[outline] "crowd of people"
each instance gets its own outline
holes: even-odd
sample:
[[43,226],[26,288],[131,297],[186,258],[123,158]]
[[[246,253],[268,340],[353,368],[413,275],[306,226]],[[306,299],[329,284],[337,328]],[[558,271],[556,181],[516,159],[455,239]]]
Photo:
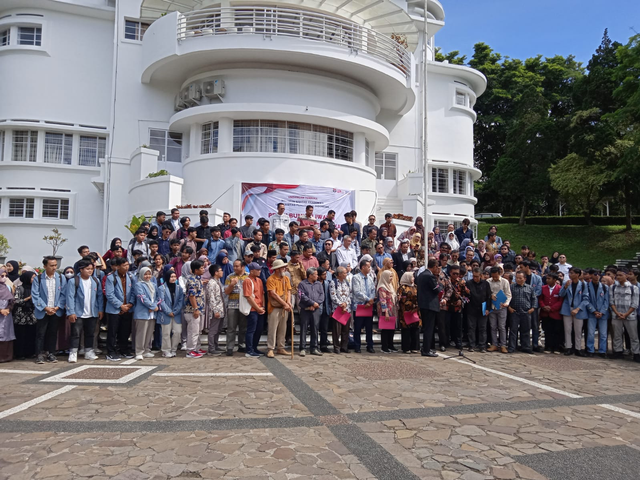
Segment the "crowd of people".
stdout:
[[[176,357],[179,350],[192,359],[239,352],[250,358],[292,354],[286,348],[295,348],[295,334],[299,332],[298,355],[314,355],[374,352],[374,318],[378,319],[381,351],[437,357],[436,338],[440,352],[449,349],[510,354],[518,351],[621,358],[628,354],[640,363],[640,346],[638,340],[639,272],[611,266],[603,270],[574,268],[560,251],[540,258],[525,245],[516,253],[492,225],[484,239],[476,240],[467,218],[457,230],[451,223],[442,233],[438,227],[427,233],[421,217],[400,235],[390,213],[379,226],[373,214],[364,225],[357,221],[357,211],[347,212],[341,225],[331,209],[323,220],[316,219],[309,205],[304,215],[292,220],[279,203],[276,214],[256,221],[248,214],[242,226],[226,212],[220,225],[209,225],[208,211],[201,211],[197,226],[175,208],[169,216],[159,211],[152,222],[144,222],[126,245],[117,237],[103,256],[84,245],[78,248],[79,260],[60,272],[56,257],[43,257],[43,272],[11,260],[0,268],[0,361],[35,358],[36,363],[57,362],[57,355],[66,355],[71,364],[81,355],[91,362],[104,352],[108,361],[152,358],[158,350],[166,358]],[[105,352],[99,348],[100,332],[106,330]],[[393,335],[399,329],[401,341],[397,347]],[[262,334],[267,333],[266,349],[260,345]],[[226,343],[219,343],[221,333],[226,333]],[[207,334],[207,349],[199,342]]]

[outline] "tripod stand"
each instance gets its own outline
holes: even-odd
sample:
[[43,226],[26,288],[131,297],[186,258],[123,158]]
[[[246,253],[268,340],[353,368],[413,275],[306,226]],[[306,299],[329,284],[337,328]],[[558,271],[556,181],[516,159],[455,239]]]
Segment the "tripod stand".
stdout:
[[477,362],[470,358],[465,355],[462,349],[460,349],[457,357],[455,356],[450,356],[446,358],[443,358],[443,360],[456,359],[459,357],[461,357],[473,363],[473,364],[477,364]]

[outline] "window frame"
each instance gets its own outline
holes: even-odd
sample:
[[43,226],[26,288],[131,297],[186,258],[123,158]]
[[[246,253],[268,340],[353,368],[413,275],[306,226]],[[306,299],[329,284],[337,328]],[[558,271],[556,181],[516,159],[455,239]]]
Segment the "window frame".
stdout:
[[[23,46],[31,46],[42,47],[42,25],[17,25],[17,41],[16,45]],[[26,35],[34,36],[31,42],[27,43],[23,40],[23,35],[26,34],[22,31],[28,29],[34,32]]]
[[[397,181],[398,173],[398,152],[376,152],[375,159],[374,168],[376,172],[376,176],[377,180],[382,180]],[[388,174],[388,170],[393,170],[393,178],[389,178]],[[392,167],[391,164],[395,164]]]
[[[135,42],[142,42],[144,35],[149,27],[151,26],[151,23],[145,22],[139,19],[124,18],[123,39],[125,40]],[[134,28],[133,34],[130,30],[130,28]],[[134,25],[127,25],[132,24]]]
[[200,151],[201,155],[204,155],[218,153],[219,143],[219,121],[212,121],[201,125],[201,147]]
[[[35,211],[35,197],[22,197],[12,196],[8,197],[9,201],[7,212],[8,218],[13,219],[34,219]],[[14,211],[17,207],[11,204],[18,201],[21,201],[22,205],[20,207],[21,211],[21,215],[16,215],[12,214],[12,208]],[[30,217],[28,214],[30,210]]]
[[[159,160],[164,162],[177,163],[181,163],[183,159],[183,148],[184,142],[182,133],[170,131],[166,129],[156,128],[149,128],[149,148],[159,152]],[[177,139],[171,138],[171,135],[180,136],[179,143],[180,141],[179,148],[178,160],[170,160],[169,152],[175,152],[178,148],[174,145],[169,144],[170,139],[173,143],[177,143]],[[154,145],[153,139],[162,139],[163,145]],[[162,137],[159,135],[154,135],[154,133],[162,133]]]
[[[72,165],[73,161],[73,134],[69,133],[49,131],[44,131],[44,153],[43,162],[49,164]],[[51,146],[61,147],[58,161],[48,161],[47,147],[53,147]],[[48,137],[50,140],[52,136],[61,136],[61,141],[59,144],[51,143],[47,143]]]
[[[38,130],[30,130],[12,130],[11,161],[15,162],[34,163],[37,161],[38,135]],[[17,148],[17,139],[19,133],[22,134],[26,133],[27,135],[26,143],[22,143],[19,145],[25,145],[24,150],[24,160],[16,159],[16,153],[19,149]]]
[[[467,171],[459,169],[452,169],[453,191],[453,195],[467,195],[467,180],[468,176]],[[460,191],[460,187],[462,187],[462,191]]]
[[[79,134],[78,153],[78,165],[84,167],[89,167],[96,168],[100,166],[99,159],[106,157],[106,142],[107,138],[97,135],[87,135]],[[95,150],[95,164],[91,164],[83,163],[83,150]],[[96,141],[95,147],[91,146],[92,147],[82,146],[83,138],[85,142],[88,138]],[[101,155],[101,150],[102,152],[102,158]],[[85,157],[88,158],[93,158],[91,157]]]
[[[449,194],[449,168],[441,168],[433,166],[431,174],[431,192],[434,193]],[[444,180],[445,191],[440,191],[440,185]]]
[[5,30],[0,31],[0,47],[9,46],[11,43],[11,26],[7,25]]
[[[41,218],[47,220],[69,220],[70,210],[70,202],[68,198],[48,198],[46,197],[41,200],[40,212],[41,210]],[[45,215],[45,202],[57,202],[56,210],[57,214],[56,216]],[[50,205],[48,208],[51,211],[53,211]]]

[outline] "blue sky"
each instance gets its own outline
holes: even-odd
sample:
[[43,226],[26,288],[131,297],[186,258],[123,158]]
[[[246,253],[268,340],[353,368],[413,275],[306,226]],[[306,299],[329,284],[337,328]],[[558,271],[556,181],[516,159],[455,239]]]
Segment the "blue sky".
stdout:
[[635,33],[628,27],[633,27],[640,33],[640,0],[610,0],[604,1],[586,0],[440,0],[445,10],[445,26],[436,36],[436,44],[445,52],[456,50],[471,57],[473,53],[473,45],[478,42],[486,43],[504,56],[525,59],[539,54],[549,57],[559,54],[564,56],[572,54],[585,66],[600,43],[604,29],[608,28],[611,39],[624,43]]

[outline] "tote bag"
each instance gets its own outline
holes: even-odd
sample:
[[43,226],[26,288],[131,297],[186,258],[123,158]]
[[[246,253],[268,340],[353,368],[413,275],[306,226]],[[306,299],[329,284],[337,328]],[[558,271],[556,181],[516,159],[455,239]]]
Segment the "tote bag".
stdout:
[[[248,316],[251,310],[251,306],[246,298],[243,293],[243,287],[240,288],[241,291],[239,297],[239,310],[242,315],[247,316]],[[249,280],[251,284],[251,293],[253,297],[254,291],[254,287],[253,282]]]

